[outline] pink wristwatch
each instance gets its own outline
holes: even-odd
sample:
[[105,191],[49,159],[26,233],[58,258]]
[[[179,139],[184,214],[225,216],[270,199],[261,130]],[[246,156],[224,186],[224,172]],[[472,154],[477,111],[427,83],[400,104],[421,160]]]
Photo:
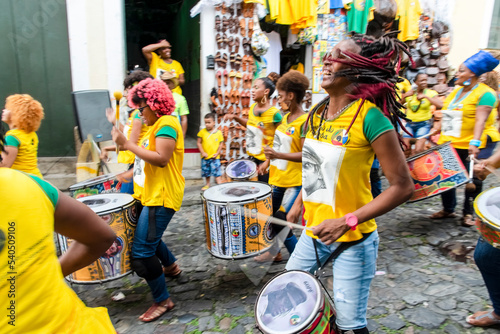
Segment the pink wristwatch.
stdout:
[[358,219],[354,214],[350,213],[349,213],[345,215],[346,224],[352,229],[350,230],[356,230],[356,228],[358,224]]

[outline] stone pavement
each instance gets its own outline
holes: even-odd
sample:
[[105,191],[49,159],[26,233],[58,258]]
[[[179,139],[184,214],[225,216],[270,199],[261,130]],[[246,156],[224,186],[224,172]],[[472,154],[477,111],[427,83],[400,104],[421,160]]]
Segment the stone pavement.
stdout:
[[[440,209],[440,197],[403,205],[377,219],[380,233],[380,245],[376,276],[372,283],[368,312],[370,333],[448,333],[500,333],[500,327],[485,329],[472,327],[465,322],[465,317],[471,313],[489,308],[489,299],[480,274],[470,257],[466,255],[466,262],[459,262],[440,252],[444,244],[457,241],[467,246],[474,246],[478,236],[475,228],[460,227],[459,218],[434,221],[427,218],[430,214]],[[278,264],[257,265],[251,259],[230,261],[215,258],[206,251],[206,238],[201,206],[194,199],[188,207],[187,202],[174,217],[163,238],[177,258],[183,272],[178,280],[167,279],[169,290],[176,305],[174,309],[155,322],[146,324],[137,319],[153,302],[145,281],[133,274],[102,285],[72,285],[79,296],[90,306],[106,306],[116,329],[120,334],[163,333],[206,333],[222,333],[239,334],[256,333],[253,308],[260,289],[271,278],[284,269],[288,253],[283,249],[284,261]],[[122,291],[126,299],[118,302],[112,301],[110,297]],[[500,185],[491,175],[484,187]],[[460,204],[463,199],[463,186],[458,191]],[[198,190],[192,190],[189,198],[196,199]],[[258,281],[259,273],[264,276]]]

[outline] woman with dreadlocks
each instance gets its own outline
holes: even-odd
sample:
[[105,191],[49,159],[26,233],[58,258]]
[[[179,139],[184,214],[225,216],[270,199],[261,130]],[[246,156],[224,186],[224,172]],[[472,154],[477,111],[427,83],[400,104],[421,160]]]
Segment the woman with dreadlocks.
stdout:
[[[322,86],[329,95],[312,110],[306,125],[303,151],[308,153],[303,155],[303,186],[302,199],[305,211],[304,218],[313,230],[303,233],[286,266],[286,270],[302,270],[313,272],[328,261],[334,252],[350,247],[348,251],[340,253],[333,263],[333,291],[337,316],[336,323],[341,333],[368,333],[366,315],[370,283],[375,273],[379,239],[374,218],[393,209],[410,198],[413,192],[413,185],[394,125],[404,116],[400,111],[401,106],[397,99],[395,88],[401,52],[406,52],[405,46],[399,41],[386,35],[378,39],[363,35],[354,35],[352,39],[343,41],[324,57]],[[374,199],[371,195],[369,177],[375,153],[391,186]],[[317,178],[322,178],[324,186],[306,188]],[[317,167],[307,169],[308,164]]]

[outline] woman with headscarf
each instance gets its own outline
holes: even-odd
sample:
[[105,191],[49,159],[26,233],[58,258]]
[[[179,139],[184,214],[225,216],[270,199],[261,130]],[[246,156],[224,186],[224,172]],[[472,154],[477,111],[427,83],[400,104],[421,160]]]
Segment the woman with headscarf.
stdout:
[[[468,158],[472,155],[476,158],[484,159],[490,157],[497,143],[500,139],[500,134],[494,126],[487,121],[498,102],[496,94],[492,89],[478,80],[481,75],[494,69],[500,62],[486,51],[480,51],[461,64],[456,75],[457,79],[455,83],[458,87],[453,90],[444,102],[441,132],[438,145],[450,141],[467,169],[469,168]],[[473,226],[473,209],[472,202],[482,190],[482,181],[474,177],[475,190],[465,190],[465,197],[463,211],[463,226]],[[454,188],[441,194],[443,207],[441,211],[435,213],[429,218],[436,219],[441,219],[455,216],[454,212],[456,204],[456,191]]]
[[174,307],[165,283],[165,275],[178,275],[181,271],[175,262],[175,258],[161,238],[173,216],[180,208],[183,196],[185,183],[182,173],[184,146],[184,141],[181,126],[176,116],[171,115],[175,108],[175,104],[172,94],[164,82],[158,79],[145,79],[131,89],[129,93],[129,104],[138,110],[140,116],[144,123],[150,127],[148,132],[139,145],[129,140],[115,127],[112,132],[113,140],[122,148],[128,150],[135,154],[136,158],[134,165],[134,197],[141,202],[143,208],[140,214],[134,236],[132,248],[132,268],[141,277],[145,278],[151,290],[155,302],[139,319],[144,322],[154,321]]
[[[323,58],[323,77],[322,86],[329,95],[310,112],[306,126],[302,160],[303,168],[303,186],[302,199],[304,207],[304,218],[312,231],[303,232],[286,266],[286,270],[301,270],[312,272],[329,260],[336,250],[349,249],[338,256],[333,263],[333,292],[336,311],[336,323],[341,333],[368,334],[366,315],[370,285],[375,273],[379,239],[374,218],[391,210],[411,197],[414,188],[394,125],[399,122],[399,117],[404,117],[395,92],[402,52],[408,52],[405,45],[396,39],[386,36],[376,39],[369,36],[356,34],[351,39],[340,42]],[[371,193],[370,170],[376,153],[390,186],[374,199]],[[322,178],[322,183],[312,184],[313,180]],[[293,210],[302,204],[295,202]]]

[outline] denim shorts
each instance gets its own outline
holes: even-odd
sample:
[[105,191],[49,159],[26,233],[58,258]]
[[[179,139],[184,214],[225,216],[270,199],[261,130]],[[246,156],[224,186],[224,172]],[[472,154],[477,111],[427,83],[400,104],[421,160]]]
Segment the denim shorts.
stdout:
[[406,138],[417,138],[429,134],[431,129],[431,120],[425,120],[427,121],[415,122],[407,122],[405,126],[406,130],[411,134],[413,135],[413,137],[409,135],[405,132],[403,130],[403,137]]
[[221,170],[221,166],[220,159],[202,159],[201,164],[202,177],[211,177],[209,176],[219,177],[222,175]]

